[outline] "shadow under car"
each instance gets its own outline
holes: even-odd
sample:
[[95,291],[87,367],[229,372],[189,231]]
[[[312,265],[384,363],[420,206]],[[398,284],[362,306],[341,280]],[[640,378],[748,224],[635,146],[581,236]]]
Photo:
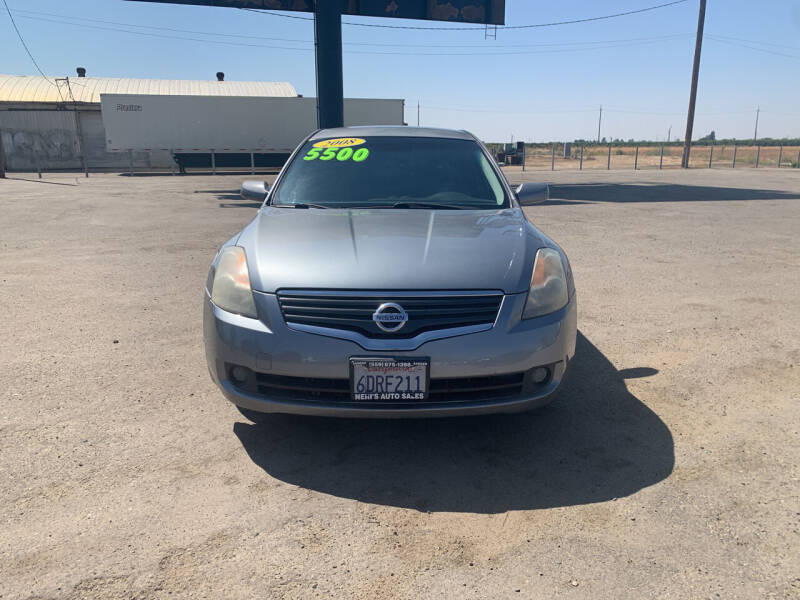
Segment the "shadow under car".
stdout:
[[[301,487],[362,502],[428,511],[490,513],[595,503],[629,495],[667,478],[674,468],[674,447],[671,432],[656,414],[628,391],[622,373],[579,331],[576,354],[555,404],[527,414],[421,420],[350,420],[269,415],[261,424],[235,423],[234,430],[251,459],[270,476]],[[628,376],[641,377],[657,373],[653,368],[626,369]]]

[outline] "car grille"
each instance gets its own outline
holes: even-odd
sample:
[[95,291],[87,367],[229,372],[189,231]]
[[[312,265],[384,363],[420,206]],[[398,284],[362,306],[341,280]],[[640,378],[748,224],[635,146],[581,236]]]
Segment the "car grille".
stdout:
[[[411,403],[404,403],[391,402],[392,406],[402,406],[478,402],[489,399],[508,398],[522,395],[525,372],[507,374],[477,377],[455,378],[432,378],[429,383],[429,398],[425,401],[415,401]],[[271,398],[285,398],[295,401],[319,403],[333,403],[357,405],[382,405],[377,401],[355,402],[351,399],[349,379],[296,377],[256,373],[255,382],[258,394]]]
[[[406,293],[394,295],[390,292],[378,295],[361,295],[357,292],[349,293],[328,293],[322,292],[306,293],[294,292],[278,292],[278,299],[282,313],[287,324],[297,324],[357,332],[369,338],[410,338],[427,331],[494,323],[503,297],[502,293],[460,294],[456,292],[451,295],[429,294],[410,295]],[[373,320],[373,315],[382,303],[397,303],[407,312],[408,322],[396,332],[386,332],[380,329]]]

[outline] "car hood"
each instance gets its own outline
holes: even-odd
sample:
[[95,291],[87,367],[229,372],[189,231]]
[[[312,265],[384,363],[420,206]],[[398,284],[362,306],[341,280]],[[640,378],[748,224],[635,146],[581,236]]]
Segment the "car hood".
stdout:
[[526,221],[521,210],[516,208],[494,211],[391,209],[305,209],[275,208],[266,206],[242,232],[236,244],[245,249],[253,290],[275,293],[279,289],[425,290],[501,290],[507,293],[528,291],[533,259],[537,248],[547,245],[545,237]]

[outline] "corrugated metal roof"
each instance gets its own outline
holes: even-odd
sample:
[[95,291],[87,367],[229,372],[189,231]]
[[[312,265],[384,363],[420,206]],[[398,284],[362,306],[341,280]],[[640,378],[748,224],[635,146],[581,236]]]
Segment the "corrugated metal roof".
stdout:
[[[69,77],[69,83],[75,102],[100,103],[100,93],[164,95],[297,97],[296,89],[288,82],[238,81],[174,80],[85,77]],[[52,102],[73,101],[64,81],[57,82],[58,86],[39,76],[0,75],[0,102]]]

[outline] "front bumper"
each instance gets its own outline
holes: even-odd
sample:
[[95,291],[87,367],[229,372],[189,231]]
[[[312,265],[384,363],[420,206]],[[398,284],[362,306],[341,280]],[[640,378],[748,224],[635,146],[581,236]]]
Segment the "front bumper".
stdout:
[[[227,312],[214,305],[206,291],[204,306],[204,332],[206,356],[211,376],[227,399],[241,407],[255,411],[324,416],[389,418],[404,417],[427,417],[519,412],[540,406],[549,402],[563,380],[569,361],[574,356],[577,327],[577,302],[574,294],[567,306],[553,314],[525,321],[520,320],[526,297],[525,293],[505,296],[493,328],[486,331],[426,342],[413,350],[367,351],[354,341],[292,330],[287,327],[274,294],[254,292],[259,319],[251,319]],[[277,397],[244,391],[229,378],[227,365],[239,365],[268,376],[347,380],[349,376],[349,360],[350,356],[430,357],[430,380],[486,377],[527,373],[538,366],[549,366],[551,376],[543,384],[529,385],[528,379],[517,396],[471,398],[467,401],[427,402],[401,405],[380,405],[365,403],[321,401],[310,397]]]

